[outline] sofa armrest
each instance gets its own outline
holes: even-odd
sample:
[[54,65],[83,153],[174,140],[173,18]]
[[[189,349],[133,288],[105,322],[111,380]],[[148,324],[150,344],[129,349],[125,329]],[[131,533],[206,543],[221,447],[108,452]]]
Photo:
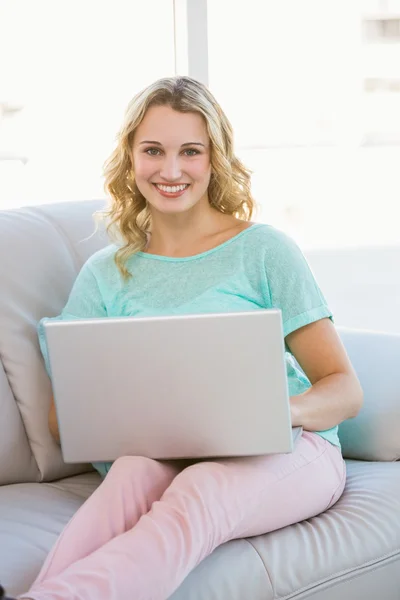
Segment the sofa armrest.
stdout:
[[361,383],[364,393],[364,404],[358,416],[341,424],[339,428],[339,435],[342,446],[343,454],[346,458],[374,461],[392,461],[400,459],[400,335],[341,327],[336,327]]

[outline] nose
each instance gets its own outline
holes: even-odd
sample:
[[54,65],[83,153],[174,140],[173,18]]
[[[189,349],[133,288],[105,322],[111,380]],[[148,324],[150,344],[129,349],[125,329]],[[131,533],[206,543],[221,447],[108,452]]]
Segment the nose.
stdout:
[[160,170],[160,177],[164,180],[168,182],[172,182],[177,181],[181,178],[182,173],[179,160],[179,157],[173,156],[168,156],[170,157],[165,156],[163,163]]

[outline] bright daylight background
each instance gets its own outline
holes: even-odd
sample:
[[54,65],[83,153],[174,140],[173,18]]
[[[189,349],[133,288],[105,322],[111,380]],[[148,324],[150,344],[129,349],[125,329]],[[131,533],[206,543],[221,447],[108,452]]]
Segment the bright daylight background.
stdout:
[[[238,154],[253,171],[253,191],[261,206],[257,220],[273,224],[294,236],[303,248],[333,248],[363,245],[375,246],[399,244],[400,148],[400,1],[284,0],[208,0],[209,85],[234,125]],[[0,0],[0,209],[53,202],[103,198],[102,164],[110,153],[125,108],[132,95],[158,77],[175,74],[174,0]]]

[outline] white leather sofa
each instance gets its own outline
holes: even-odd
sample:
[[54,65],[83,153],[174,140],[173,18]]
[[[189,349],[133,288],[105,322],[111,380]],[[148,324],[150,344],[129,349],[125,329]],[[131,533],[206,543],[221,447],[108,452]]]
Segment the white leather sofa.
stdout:
[[[80,267],[89,255],[107,243],[104,232],[85,240],[93,232],[92,213],[103,206],[101,202],[74,202],[0,212],[0,581],[12,596],[27,590],[64,525],[100,482],[98,474],[88,465],[68,465],[63,463],[60,450],[48,431],[47,420],[51,389],[38,346],[36,324],[41,317],[59,314]],[[338,328],[364,388],[365,404],[359,416],[339,427],[348,467],[348,479],[344,495],[332,509],[313,519],[255,538],[232,541],[219,548],[193,571],[173,596],[173,600],[270,600],[274,599],[353,600],[359,598],[366,600],[400,600],[400,462],[396,462],[400,457],[400,335]]]

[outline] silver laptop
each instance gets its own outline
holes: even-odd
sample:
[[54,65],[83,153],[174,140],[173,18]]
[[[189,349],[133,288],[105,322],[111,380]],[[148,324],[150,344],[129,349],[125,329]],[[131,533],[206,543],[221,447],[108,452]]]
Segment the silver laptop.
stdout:
[[142,318],[130,317],[48,322],[45,326],[54,394],[64,460],[68,463],[110,461],[124,455],[138,455],[158,459],[196,458],[257,455],[291,452],[302,430],[291,426],[281,310],[261,310],[249,312]]

